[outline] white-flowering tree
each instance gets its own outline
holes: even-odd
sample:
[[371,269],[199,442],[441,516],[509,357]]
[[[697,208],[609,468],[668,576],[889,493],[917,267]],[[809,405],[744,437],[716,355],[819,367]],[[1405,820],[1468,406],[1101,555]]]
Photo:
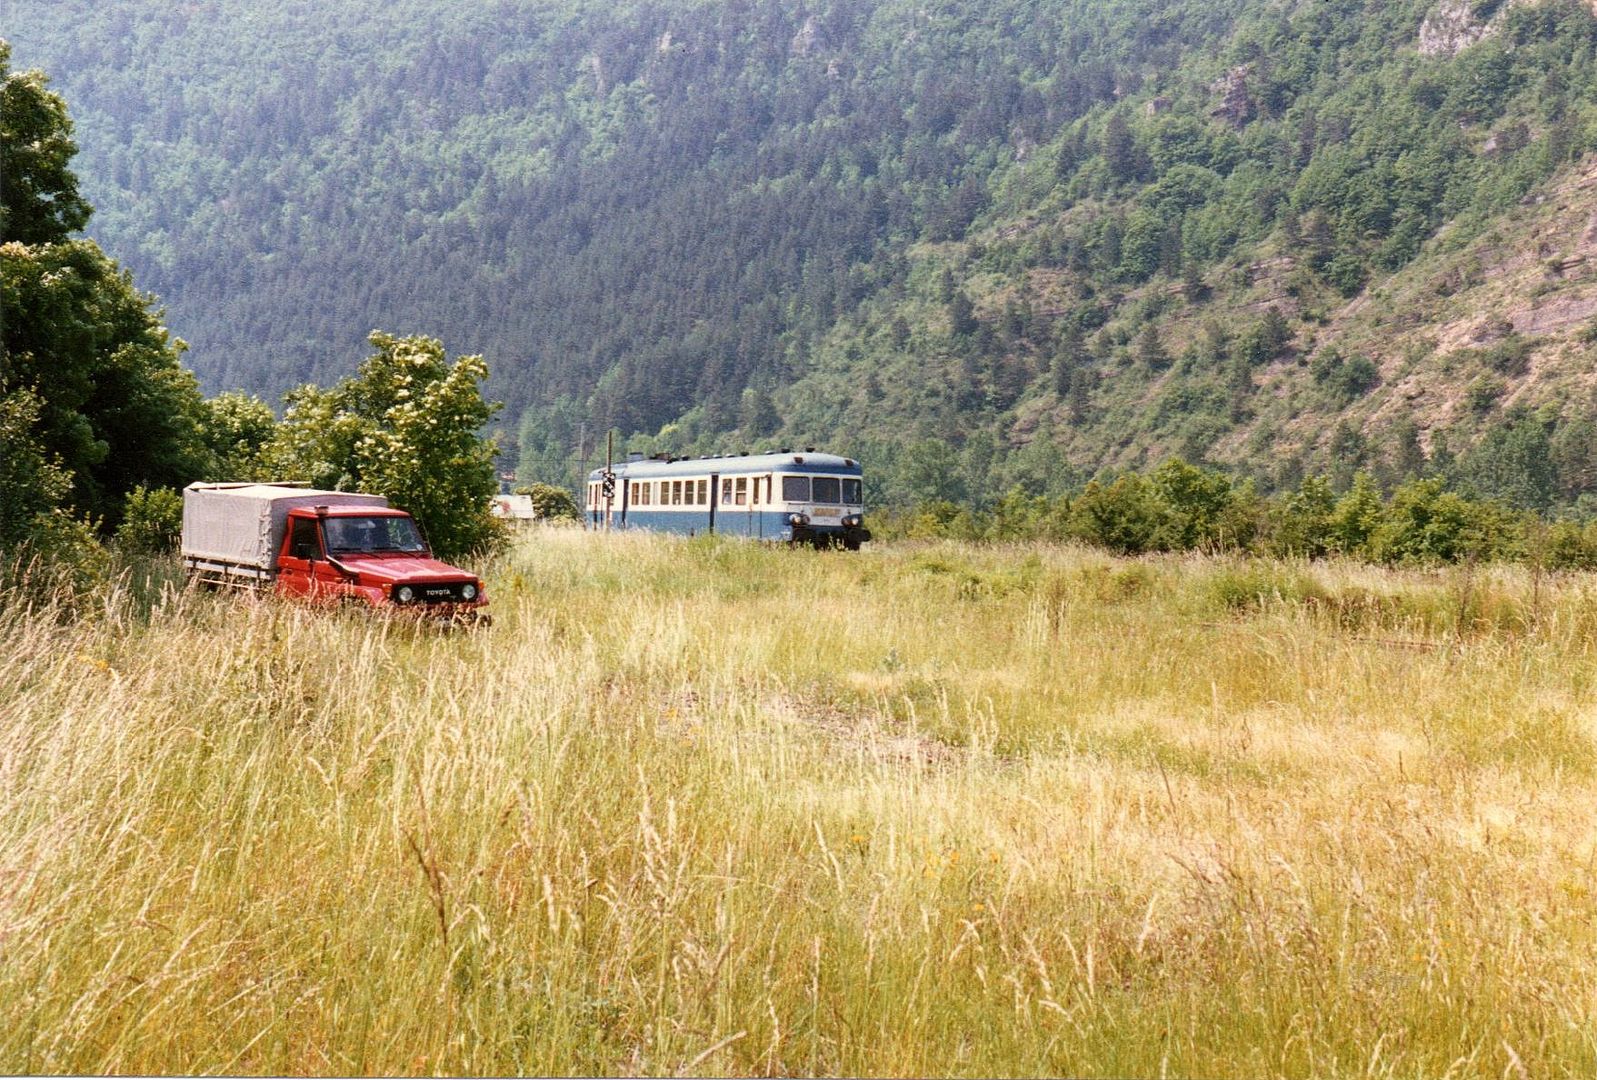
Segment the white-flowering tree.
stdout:
[[481,356],[463,356],[450,362],[440,341],[423,336],[397,337],[376,331],[368,338],[375,351],[361,366],[357,375],[328,390],[307,385],[287,395],[285,415],[264,455],[267,467],[280,477],[306,480],[320,487],[374,492],[413,515],[440,556],[455,557],[490,545],[499,532],[487,509],[496,488],[493,445],[479,433],[499,405],[485,401],[479,388],[488,371]]

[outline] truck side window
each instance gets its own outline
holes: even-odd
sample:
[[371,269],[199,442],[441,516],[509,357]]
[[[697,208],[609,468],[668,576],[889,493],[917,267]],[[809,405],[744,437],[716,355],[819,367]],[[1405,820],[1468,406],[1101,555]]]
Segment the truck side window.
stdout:
[[321,547],[317,534],[316,522],[306,519],[295,519],[292,524],[291,538],[289,552],[291,557],[308,560],[321,558]]

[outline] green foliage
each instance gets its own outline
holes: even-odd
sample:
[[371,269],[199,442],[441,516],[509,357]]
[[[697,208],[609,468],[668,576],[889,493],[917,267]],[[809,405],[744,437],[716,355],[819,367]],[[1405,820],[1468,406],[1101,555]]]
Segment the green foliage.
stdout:
[[72,138],[72,127],[63,98],[47,89],[47,78],[39,71],[10,72],[11,45],[0,38],[0,178],[0,240],[30,245],[60,243],[87,223],[92,208],[79,196],[77,178],[68,165],[78,149]]
[[71,487],[70,475],[38,441],[34,431],[40,410],[39,398],[27,390],[0,398],[0,551],[13,549],[26,541],[41,524],[41,519],[65,501]]
[[207,479],[217,482],[229,482],[272,479],[263,472],[262,455],[275,434],[276,420],[269,406],[255,396],[236,392],[225,392],[204,401],[200,422],[202,436],[213,457],[214,465]]
[[1474,503],[1447,489],[1439,477],[1412,481],[1397,490],[1368,541],[1367,554],[1378,561],[1390,563],[1454,562],[1463,559],[1489,559],[1517,552],[1519,524],[1499,507],[1488,503]]
[[0,589],[19,587],[38,596],[54,593],[59,585],[80,593],[104,581],[110,562],[90,522],[71,514],[62,505],[71,491],[71,476],[36,438],[35,427],[41,408],[38,398],[27,390],[0,396]]
[[157,554],[176,549],[182,529],[183,501],[181,494],[169,489],[147,489],[141,486],[136,488],[127,496],[121,523],[114,534],[120,551],[141,554]]
[[143,484],[183,484],[200,477],[210,458],[197,432],[201,403],[193,376],[177,364],[182,343],[173,341],[127,275],[91,241],[70,238],[91,216],[69,164],[76,150],[65,104],[39,72],[10,73],[10,45],[0,40],[0,246],[0,585],[50,594],[63,587],[79,594],[106,579],[109,559],[96,534],[99,522],[121,516],[124,495],[141,520],[125,522],[131,544],[144,543],[173,518],[171,492],[146,493]]
[[1271,503],[1268,514],[1266,550],[1278,556],[1316,558],[1329,554],[1337,540],[1334,522],[1336,499],[1328,479],[1323,476],[1306,476],[1297,491],[1289,493]]
[[1348,358],[1334,345],[1321,351],[1310,363],[1310,372],[1316,384],[1322,387],[1340,404],[1350,402],[1365,394],[1379,382],[1379,371],[1368,357],[1358,353]]
[[1257,529],[1251,487],[1235,488],[1229,477],[1221,473],[1204,470],[1172,457],[1154,470],[1150,477],[1154,495],[1164,510],[1165,523],[1157,538],[1158,547],[1173,550],[1213,550],[1244,547],[1251,543]]
[[517,487],[515,493],[530,496],[534,511],[540,520],[551,521],[580,521],[582,516],[578,503],[570,491],[564,488],[544,483],[536,482],[529,485]]
[[1463,486],[1485,498],[1499,500],[1516,507],[1544,511],[1550,507],[1557,493],[1558,477],[1548,423],[1540,417],[1527,414],[1511,418],[1506,424],[1492,427],[1479,442],[1462,456],[1454,473]]
[[[1597,566],[1597,524],[1559,523],[1551,525],[1499,501],[1474,498],[1449,488],[1444,477],[1413,478],[1385,499],[1370,474],[1361,471],[1339,499],[1324,476],[1305,477],[1296,491],[1269,498],[1257,494],[1251,485],[1171,457],[1147,475],[1128,471],[1110,482],[1090,481],[1078,492],[1051,498],[1012,488],[985,514],[942,500],[929,501],[887,533],[895,535],[1009,541],[1070,538],[1123,555],[1185,551],[1230,551],[1293,558],[1318,558],[1334,554],[1387,565],[1530,559],[1550,568]],[[1246,604],[1259,590],[1243,582],[1233,590],[1236,603]]]
[[1167,525],[1168,511],[1159,501],[1149,481],[1138,474],[1128,472],[1106,486],[1094,480],[1070,503],[1068,525],[1070,536],[1121,554],[1133,554],[1152,550]]
[[114,519],[124,494],[140,484],[179,487],[207,473],[209,457],[200,434],[201,399],[193,376],[178,365],[180,344],[173,341],[131,281],[92,241],[77,240],[31,246],[15,243],[0,245],[0,280],[7,391],[27,390],[39,399],[38,439],[73,476],[72,504],[81,512]]
[[326,390],[307,385],[287,396],[285,415],[262,458],[273,475],[306,480],[317,486],[379,493],[414,516],[434,548],[444,558],[458,557],[487,545],[497,536],[487,506],[496,489],[493,446],[478,435],[496,408],[484,401],[479,386],[488,373],[482,358],[468,355],[449,362],[439,340],[420,336],[400,338],[376,331],[368,338],[375,351],[361,366],[358,374]]
[[[582,4],[556,11],[520,0],[482,7],[361,0],[234,18],[236,0],[175,16],[158,0],[77,9],[44,0],[18,0],[18,48],[55,63],[69,83],[108,241],[166,296],[208,382],[272,394],[309,377],[325,384],[368,326],[427,325],[464,349],[492,356],[523,473],[576,484],[587,433],[616,429],[682,452],[738,450],[747,439],[881,448],[871,467],[933,433],[956,449],[987,436],[989,480],[1138,464],[1173,448],[1195,461],[1239,424],[1275,425],[1288,409],[1328,428],[1379,384],[1375,357],[1344,356],[1303,403],[1257,369],[1284,359],[1309,322],[1385,275],[1479,234],[1589,147],[1597,18],[1573,0],[1502,6],[1494,34],[1454,55],[1422,56],[1412,47],[1427,4],[1266,6],[1204,0],[955,4],[934,12],[902,3],[724,12],[707,5]],[[1229,338],[1223,359],[1168,322],[1179,295],[1178,321],[1211,303]],[[1276,450],[1263,438],[1221,444],[1241,470],[1274,475]],[[1516,344],[1482,357],[1493,378],[1517,377],[1527,354]],[[1490,380],[1472,395],[1468,445],[1496,407]],[[910,491],[896,473],[882,487],[900,510],[951,491]],[[1337,466],[1339,483],[1366,464],[1389,486],[1408,474],[1366,456]],[[1262,272],[1292,297],[1254,323]],[[176,481],[143,475],[118,481],[98,503],[110,516],[132,483]],[[1036,443],[1060,447],[1061,469],[1015,459]],[[967,471],[953,483],[979,508],[995,493]],[[1069,327],[1080,344],[1062,361],[1048,343]],[[60,451],[81,484],[93,479],[78,456]],[[185,64],[129,42],[164,41]],[[215,468],[231,476],[249,468],[247,453]],[[1158,340],[1176,360],[1137,347]]]
[[902,486],[908,501],[915,504],[952,503],[963,501],[967,494],[956,451],[942,440],[928,437],[911,444],[904,452],[899,464]]

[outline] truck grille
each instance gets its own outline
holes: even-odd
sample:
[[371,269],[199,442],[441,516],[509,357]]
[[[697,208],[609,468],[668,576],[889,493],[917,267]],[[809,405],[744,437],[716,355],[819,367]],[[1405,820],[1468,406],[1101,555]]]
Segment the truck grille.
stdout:
[[464,583],[448,583],[444,584],[428,584],[415,586],[418,600],[425,603],[435,603],[458,602],[462,600],[461,593]]

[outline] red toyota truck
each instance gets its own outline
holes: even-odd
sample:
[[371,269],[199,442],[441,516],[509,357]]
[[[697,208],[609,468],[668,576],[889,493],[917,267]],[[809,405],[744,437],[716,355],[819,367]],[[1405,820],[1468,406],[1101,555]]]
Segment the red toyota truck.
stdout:
[[433,558],[412,517],[377,495],[315,490],[292,484],[195,484],[185,489],[181,552],[188,577],[206,584],[266,590],[320,602],[357,602],[390,612],[461,621],[486,621],[484,584],[476,576]]

